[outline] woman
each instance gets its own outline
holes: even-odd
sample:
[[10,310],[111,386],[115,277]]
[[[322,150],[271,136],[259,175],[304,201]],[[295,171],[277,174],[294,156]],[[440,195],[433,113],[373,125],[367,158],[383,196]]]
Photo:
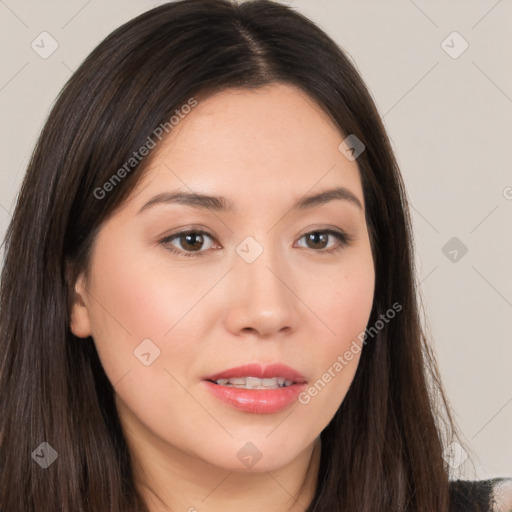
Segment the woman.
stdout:
[[64,511],[273,510],[278,511],[507,510],[506,479],[478,482],[449,482],[450,472],[456,465],[446,448],[464,450],[445,399],[434,359],[422,333],[416,299],[409,216],[404,188],[385,130],[364,83],[341,50],[315,25],[289,8],[265,0],[236,4],[221,0],[186,0],[158,7],[121,26],[100,44],[71,78],[55,104],[35,149],[7,235],[1,294],[0,510],[9,511]]

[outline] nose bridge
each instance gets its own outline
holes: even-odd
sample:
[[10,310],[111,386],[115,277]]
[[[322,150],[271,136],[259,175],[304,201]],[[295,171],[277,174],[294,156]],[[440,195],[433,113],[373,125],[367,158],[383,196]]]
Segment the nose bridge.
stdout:
[[279,275],[284,267],[283,263],[285,255],[280,253],[281,249],[272,236],[268,234],[262,235],[258,235],[258,238],[251,236],[246,237],[239,245],[236,249],[238,256],[235,266],[235,271],[240,274],[241,282],[246,286],[246,292],[253,296],[262,292],[270,299],[272,295],[279,294],[283,294],[285,276],[280,277]]
[[235,328],[252,328],[263,334],[290,326],[293,316],[293,295],[287,286],[290,272],[286,270],[285,254],[282,254],[282,249],[272,236],[267,233],[259,236],[248,236],[236,248],[237,253],[233,269],[236,289],[234,298],[231,319],[236,319]]

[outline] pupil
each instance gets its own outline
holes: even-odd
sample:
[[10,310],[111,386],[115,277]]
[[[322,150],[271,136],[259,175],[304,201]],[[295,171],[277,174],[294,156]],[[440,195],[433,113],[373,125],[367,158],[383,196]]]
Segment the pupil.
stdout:
[[[325,242],[326,242],[326,237],[328,236],[324,233],[314,232],[309,235],[309,239],[313,241],[314,243],[318,243],[317,239],[320,237],[323,237]],[[324,243],[321,248],[325,247],[325,243]]]
[[[200,247],[202,244],[202,235],[198,233],[194,233],[196,234],[190,234],[184,235],[185,238],[187,242],[186,243],[193,248],[194,248],[194,245],[198,245],[200,246],[195,248],[200,248]],[[199,243],[200,244],[195,243],[189,244],[189,239],[199,238],[201,239]]]

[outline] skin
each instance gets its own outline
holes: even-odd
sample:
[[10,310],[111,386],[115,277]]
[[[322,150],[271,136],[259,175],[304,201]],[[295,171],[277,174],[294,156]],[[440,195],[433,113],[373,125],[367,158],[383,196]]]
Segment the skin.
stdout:
[[[320,452],[320,434],[339,408],[353,379],[360,357],[359,352],[306,405],[297,402],[275,414],[254,414],[238,410],[212,396],[204,385],[203,377],[250,362],[287,364],[301,373],[311,387],[355,341],[367,325],[373,301],[375,274],[365,217],[363,192],[357,164],[337,149],[344,137],[312,99],[291,85],[275,84],[254,91],[229,89],[198,103],[151,155],[151,162],[132,194],[99,231],[93,247],[88,275],[82,273],[75,284],[76,298],[71,321],[72,331],[79,337],[92,336],[106,374],[114,386],[122,427],[134,460],[137,483],[151,511],[304,511],[314,495]],[[237,213],[216,212],[181,204],[159,204],[137,213],[156,194],[177,189],[225,196],[235,204]],[[361,202],[363,209],[346,200],[335,200],[300,212],[290,208],[302,196],[339,186],[349,189]],[[235,250],[247,236],[253,236],[264,252],[249,264]],[[151,339],[161,354],[147,367],[133,354],[143,339]],[[354,240],[346,247],[332,235],[309,240],[304,235],[329,228],[347,232]],[[262,455],[251,468],[243,464],[236,453],[250,441]],[[194,227],[212,235],[187,242],[183,236],[161,244],[162,239]],[[296,501],[295,495],[305,479],[308,483],[307,492]],[[193,254],[189,257],[171,253],[170,249]],[[335,247],[340,250],[329,254],[325,250]]]

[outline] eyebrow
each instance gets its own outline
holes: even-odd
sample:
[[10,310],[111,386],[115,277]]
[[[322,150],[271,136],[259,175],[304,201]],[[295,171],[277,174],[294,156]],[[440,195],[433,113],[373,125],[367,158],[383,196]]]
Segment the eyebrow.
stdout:
[[[191,192],[174,191],[176,192],[167,192],[159,194],[150,199],[139,211],[139,213],[159,204],[182,204],[198,208],[219,212],[227,212],[231,213],[236,212],[236,208],[233,202],[222,196],[214,196]],[[344,187],[339,187],[321,192],[301,197],[291,208],[292,211],[299,211],[319,206],[334,200],[344,200],[356,206],[363,211],[363,207],[360,201],[351,191]]]

